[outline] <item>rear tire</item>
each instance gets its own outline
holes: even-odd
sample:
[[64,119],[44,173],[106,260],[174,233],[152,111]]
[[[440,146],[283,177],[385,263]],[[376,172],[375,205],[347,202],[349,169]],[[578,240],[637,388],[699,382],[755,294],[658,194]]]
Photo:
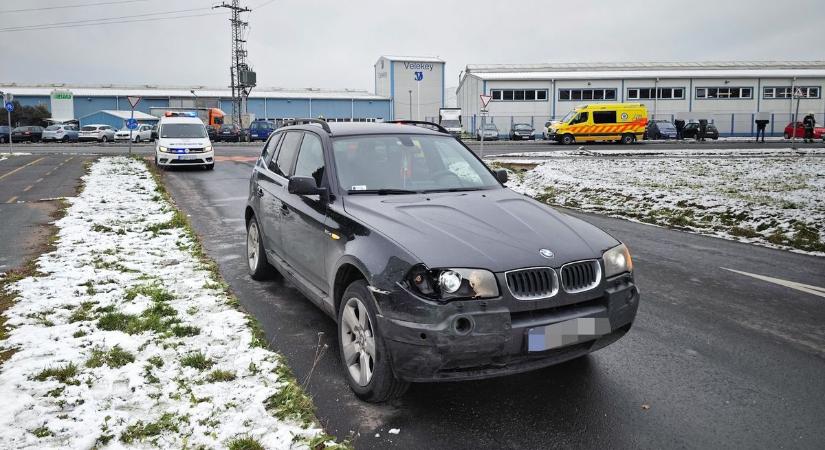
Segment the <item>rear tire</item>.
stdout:
[[569,134],[564,134],[566,135],[563,135],[560,142],[565,145],[570,145],[574,143],[575,143],[575,137]]
[[247,223],[247,253],[248,271],[251,278],[258,281],[266,280],[272,278],[274,274],[274,269],[267,261],[263,245],[263,242],[256,216],[252,216]]
[[375,403],[387,401],[402,396],[409,387],[409,383],[396,378],[392,370],[390,356],[377,322],[373,298],[367,287],[366,281],[362,279],[350,284],[344,292],[338,314],[338,331],[339,351],[346,380],[357,397],[365,401]]
[[624,134],[621,139],[621,143],[625,145],[633,144],[636,140],[634,135],[630,134]]
[[101,139],[102,144],[103,143],[107,143],[108,141],[108,137],[104,135]]
[[783,134],[784,138],[784,139],[788,140],[786,139],[790,139],[791,135],[790,137],[789,132],[788,134],[787,132]]

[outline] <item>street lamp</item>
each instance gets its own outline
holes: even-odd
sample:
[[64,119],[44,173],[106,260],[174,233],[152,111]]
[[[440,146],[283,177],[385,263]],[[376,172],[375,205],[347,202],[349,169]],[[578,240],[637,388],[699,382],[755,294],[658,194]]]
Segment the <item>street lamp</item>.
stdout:
[[191,89],[190,92],[193,96],[195,98],[194,103],[194,107],[198,108],[197,107],[198,97],[196,94],[194,89]]

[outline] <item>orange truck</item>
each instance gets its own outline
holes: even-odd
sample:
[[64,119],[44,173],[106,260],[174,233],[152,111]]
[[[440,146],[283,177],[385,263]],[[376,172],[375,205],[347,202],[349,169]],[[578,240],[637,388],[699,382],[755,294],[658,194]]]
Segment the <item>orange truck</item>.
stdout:
[[224,122],[225,113],[220,108],[193,108],[171,107],[150,107],[150,114],[156,117],[164,117],[167,112],[181,113],[190,112],[195,112],[205,125],[212,126],[219,128]]

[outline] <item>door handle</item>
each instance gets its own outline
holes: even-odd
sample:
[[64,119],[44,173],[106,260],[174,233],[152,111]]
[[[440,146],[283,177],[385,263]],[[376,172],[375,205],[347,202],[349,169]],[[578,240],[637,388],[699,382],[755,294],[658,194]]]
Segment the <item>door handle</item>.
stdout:
[[257,196],[259,197],[263,197],[264,195],[264,190],[263,192],[262,188],[258,187],[256,191]]

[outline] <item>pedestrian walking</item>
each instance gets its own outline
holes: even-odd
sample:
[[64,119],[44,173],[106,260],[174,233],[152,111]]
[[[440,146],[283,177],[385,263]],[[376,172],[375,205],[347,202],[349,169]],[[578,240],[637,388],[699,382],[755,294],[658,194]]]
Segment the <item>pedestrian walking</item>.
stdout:
[[813,134],[816,122],[815,119],[814,114],[809,112],[803,119],[804,137],[804,142],[809,143],[814,143]]
[[677,119],[673,122],[676,128],[677,134],[677,139],[682,141],[683,137],[683,131],[685,127],[685,121],[681,119]]
[[756,142],[759,142],[760,135],[761,133],[761,142],[765,143],[765,131],[766,127],[769,122],[768,120],[762,119],[757,119],[755,122],[757,127],[756,140]]
[[697,141],[701,141],[704,142],[706,137],[707,129],[708,122],[707,119],[699,119],[699,125],[697,135]]

